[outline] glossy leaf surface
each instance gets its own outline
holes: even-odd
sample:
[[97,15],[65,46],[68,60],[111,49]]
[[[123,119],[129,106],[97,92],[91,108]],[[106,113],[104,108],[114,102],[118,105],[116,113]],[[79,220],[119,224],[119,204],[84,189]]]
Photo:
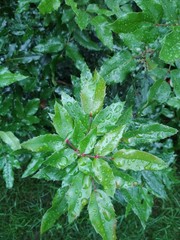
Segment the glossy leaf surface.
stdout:
[[19,73],[14,73],[10,72],[7,68],[0,68],[0,87],[4,87],[16,82],[21,81],[27,78],[27,76],[25,76]]
[[58,218],[67,211],[67,202],[65,196],[65,195],[67,191],[67,187],[63,188],[59,188],[54,198],[53,199],[52,203],[52,207],[48,209],[44,215],[43,216],[41,224],[41,233],[43,233],[45,232],[52,227]]
[[91,194],[92,184],[89,176],[85,175],[81,172],[80,172],[74,176],[72,180],[71,184],[66,196],[67,196],[68,208],[68,217],[69,223],[73,222],[80,214],[80,213],[83,208],[88,202],[88,200]]
[[97,72],[95,72],[93,78],[90,80],[86,80],[82,82],[81,95],[81,102],[83,109],[87,114],[91,114],[93,115],[99,112],[103,105],[105,94],[105,88],[106,90],[105,82],[99,75]]
[[64,148],[64,145],[61,138],[57,135],[53,134],[48,134],[44,135],[41,135],[37,137],[35,137],[27,141],[22,143],[22,147],[34,152],[48,152],[62,150],[60,149]]
[[93,129],[80,141],[79,145],[79,149],[81,153],[83,153],[87,154],[91,152],[93,150],[96,143],[97,136],[97,132],[96,128],[94,129]]
[[55,111],[55,114],[53,118],[53,124],[55,128],[57,133],[59,134],[61,138],[65,140],[65,139],[69,133],[73,131],[73,121],[71,117],[65,108],[60,105],[60,104],[56,102],[54,107]]
[[94,150],[94,153],[103,156],[108,155],[110,153],[117,147],[120,140],[121,139],[126,126],[124,125],[119,127],[118,127],[111,131],[105,134],[97,143]]
[[116,228],[116,222],[114,209],[110,199],[103,190],[95,190],[91,195],[90,201],[88,207],[89,217],[91,222],[97,233],[99,233],[103,239],[104,240],[116,240],[116,232],[115,234]]
[[97,179],[99,183],[103,186],[104,190],[107,194],[108,195],[113,197],[115,192],[116,187],[115,184],[115,180],[112,169],[111,168],[107,162],[102,159],[94,159],[92,165],[92,170],[94,174],[95,178],[96,179]]
[[137,150],[131,149],[122,149],[113,155],[114,159],[113,161],[115,165],[119,168],[126,170],[130,169],[135,171],[148,170],[160,170],[166,168],[167,168],[167,165],[164,161],[157,157],[149,153]]
[[38,7],[40,11],[41,14],[47,14],[52,12],[53,11],[58,9],[60,5],[61,1],[62,0],[50,0],[52,1],[46,0],[41,0],[41,1]]
[[170,74],[172,80],[173,88],[174,91],[177,97],[180,99],[180,70],[178,69],[174,70],[172,70]]
[[10,131],[6,132],[0,131],[0,139],[5,143],[9,145],[11,149],[15,151],[16,150],[21,149],[21,146],[18,138],[11,132]]
[[149,142],[160,141],[158,140],[164,139],[173,135],[177,133],[177,130],[174,128],[161,124],[155,123],[151,123],[153,124],[149,124],[141,125],[138,129],[126,132],[123,137],[123,138],[133,145],[138,144]]

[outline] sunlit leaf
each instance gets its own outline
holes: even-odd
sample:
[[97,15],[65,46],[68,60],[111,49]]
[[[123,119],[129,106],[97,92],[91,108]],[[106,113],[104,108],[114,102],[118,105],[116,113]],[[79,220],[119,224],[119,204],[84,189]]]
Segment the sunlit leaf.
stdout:
[[9,145],[11,149],[15,151],[16,150],[20,149],[21,147],[19,140],[13,133],[8,131],[9,132],[6,132],[0,131],[0,137],[3,142]]

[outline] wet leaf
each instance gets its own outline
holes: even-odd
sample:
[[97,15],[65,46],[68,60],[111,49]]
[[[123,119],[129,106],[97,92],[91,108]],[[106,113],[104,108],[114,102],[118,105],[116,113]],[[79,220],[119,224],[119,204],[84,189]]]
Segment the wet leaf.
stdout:
[[113,155],[114,160],[113,161],[116,167],[121,169],[126,170],[130,169],[135,171],[148,170],[161,170],[168,167],[166,163],[161,159],[149,153],[142,151],[131,149],[122,149]]
[[38,6],[39,10],[41,14],[47,14],[53,12],[53,11],[58,9],[60,7],[61,1],[62,0],[50,0],[52,1],[46,0],[41,0],[40,4]]
[[95,72],[93,78],[87,80],[87,79],[82,82],[81,91],[81,102],[83,109],[85,112],[85,113],[94,115],[98,113],[101,109],[103,105],[105,94],[105,88],[106,90],[105,81],[100,76],[97,72]]
[[123,136],[123,139],[127,141],[133,145],[138,144],[149,142],[160,141],[158,140],[164,139],[173,135],[177,133],[177,131],[176,129],[162,124],[156,123],[149,123],[151,124],[146,124],[139,127],[138,129],[126,132]]
[[178,69],[174,69],[176,70],[172,70],[170,73],[171,79],[172,79],[173,89],[177,97],[180,99],[180,70]]
[[97,131],[96,129],[97,128],[93,129],[80,141],[78,148],[82,154],[83,153],[87,154],[89,153],[94,149],[94,145],[96,144],[97,135]]
[[89,176],[85,175],[81,172],[80,172],[74,176],[66,196],[67,197],[68,207],[68,217],[69,223],[73,222],[80,214],[83,208],[88,202],[90,195],[91,195],[92,185],[91,181]]
[[54,107],[55,111],[55,114],[53,118],[53,124],[56,130],[56,131],[60,136],[62,138],[65,140],[69,133],[73,131],[73,121],[71,117],[65,108],[60,105],[60,104],[56,102]]
[[153,199],[151,195],[149,195],[148,191],[146,188],[140,187],[130,187],[132,188],[122,189],[121,191],[125,200],[128,203],[127,208],[129,212],[129,209],[132,209],[135,214],[137,215],[140,220],[143,227],[145,228],[146,224],[147,221],[152,211]]
[[22,178],[28,177],[29,176],[35,173],[41,166],[45,160],[43,159],[45,158],[43,158],[37,154],[37,155],[32,158],[25,171],[22,176]]
[[3,142],[9,145],[11,149],[15,151],[22,148],[21,147],[19,140],[12,132],[8,131],[9,132],[0,131],[0,137]]
[[19,73],[13,73],[8,70],[8,68],[2,68],[1,66],[0,71],[0,87],[4,87],[16,82],[21,81],[27,78],[27,76],[25,76]]
[[118,103],[114,103],[109,106],[108,106],[102,110],[97,114],[93,120],[92,124],[92,128],[97,127],[97,133],[106,133],[108,130],[110,128],[116,125],[116,124],[122,113],[123,107],[124,107],[124,103],[122,102],[116,102]]
[[112,152],[118,145],[120,140],[121,140],[122,136],[126,126],[124,125],[122,126],[116,127],[116,128],[109,132],[104,135],[97,143],[94,150],[94,153],[98,155],[105,156]]
[[176,27],[174,27],[172,32],[167,35],[166,36],[163,43],[162,48],[159,55],[160,59],[161,59],[167,63],[173,63],[175,60],[180,59],[180,27],[178,26]]
[[64,145],[61,138],[57,135],[53,134],[47,134],[45,135],[41,135],[37,137],[35,137],[27,141],[22,143],[21,146],[24,148],[34,152],[52,152],[60,150],[65,147],[64,146]]
[[103,239],[104,240],[116,240],[116,222],[114,209],[110,199],[106,194],[106,193],[101,190],[95,190],[91,195],[90,201],[88,207],[89,217],[91,222],[97,233],[99,233]]
[[56,194],[54,198],[53,199],[52,203],[52,207],[48,209],[44,215],[43,216],[41,223],[41,234],[45,232],[53,226],[56,221],[57,221],[59,217],[67,211],[67,201],[65,195],[67,191],[67,187],[63,188],[60,188],[58,189]]
[[83,172],[85,174],[91,174],[92,172],[92,160],[90,158],[86,157],[81,157],[83,158],[79,158],[78,161],[78,167],[79,171]]
[[6,159],[4,164],[3,171],[3,179],[4,179],[6,184],[6,188],[11,189],[13,187],[14,179],[14,175],[13,168],[9,157],[8,159]]
[[64,45],[61,39],[56,37],[51,37],[53,38],[48,39],[46,42],[38,44],[38,45],[34,47],[34,51],[36,52],[45,53],[56,53],[62,50],[64,46]]
[[100,70],[100,74],[105,80],[107,84],[116,83],[122,83],[126,78],[127,74],[133,70],[135,66],[135,63],[133,58],[129,51],[121,51],[117,53],[111,58],[110,59],[106,59]]
[[113,197],[115,192],[116,187],[115,182],[115,180],[112,169],[111,168],[107,162],[101,159],[94,159],[93,161],[92,168],[93,174],[94,172],[95,179],[97,179],[99,183],[103,186],[104,190],[107,194],[108,195]]
[[77,156],[77,155],[74,151],[74,150],[67,148],[69,149],[63,149],[57,152],[55,152],[46,159],[45,163],[47,166],[51,166],[59,169],[63,169],[74,162],[76,160]]

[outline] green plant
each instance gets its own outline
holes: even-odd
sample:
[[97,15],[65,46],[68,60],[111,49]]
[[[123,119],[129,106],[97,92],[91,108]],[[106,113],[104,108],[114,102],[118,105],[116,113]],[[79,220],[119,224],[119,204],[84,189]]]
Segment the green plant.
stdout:
[[[176,134],[176,129],[157,123],[143,124],[139,126],[136,130],[127,131],[130,123],[131,110],[128,108],[128,114],[123,112],[124,102],[117,102],[103,108],[106,87],[103,79],[96,71],[91,79],[83,79],[81,87],[81,106],[71,97],[62,92],[61,99],[62,105],[56,102],[55,107],[55,114],[51,115],[52,120],[57,134],[48,134],[39,136],[22,143],[22,147],[32,151],[42,153],[44,161],[40,158],[36,158],[32,160],[24,174],[24,177],[35,173],[34,178],[44,178],[50,180],[60,180],[62,183],[55,196],[52,203],[52,207],[43,216],[41,228],[41,234],[49,229],[61,215],[67,212],[69,223],[73,222],[80,214],[84,206],[88,205],[89,216],[92,224],[97,232],[105,239],[116,239],[115,228],[116,230],[116,222],[115,213],[112,202],[116,189],[119,189],[118,193],[126,204],[127,213],[132,209],[138,216],[143,226],[150,215],[153,202],[150,192],[138,175],[129,174],[128,170],[136,171],[141,174],[147,179],[150,175],[147,171],[159,171],[167,168],[168,164],[159,158],[147,152],[130,147],[131,143],[135,144],[157,141]],[[35,172],[40,168],[36,174]]]

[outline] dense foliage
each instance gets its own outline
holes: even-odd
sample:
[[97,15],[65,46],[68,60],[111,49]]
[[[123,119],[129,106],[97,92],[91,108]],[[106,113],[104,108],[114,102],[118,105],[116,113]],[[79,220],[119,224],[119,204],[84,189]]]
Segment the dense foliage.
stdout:
[[2,0],[0,22],[0,87],[1,91],[0,102],[0,135],[1,155],[0,166],[7,189],[12,189],[14,181],[14,169],[26,168],[22,176],[24,178],[31,176],[38,179],[57,181],[59,187],[52,203],[52,207],[43,216],[41,227],[41,234],[51,228],[61,215],[67,213],[69,223],[73,222],[80,214],[83,208],[87,206],[90,220],[97,233],[104,239],[116,239],[116,215],[113,204],[117,202],[126,209],[126,216],[132,211],[138,216],[144,228],[151,213],[154,197],[163,199],[167,198],[166,189],[170,189],[173,183],[175,158],[179,151],[180,143],[178,132],[179,126],[180,106],[180,4],[178,0],[171,1],[157,0],[113,1],[109,0],[99,1],[85,0],[81,1],[67,0],[63,1],[57,0],[21,0],[6,2]]

